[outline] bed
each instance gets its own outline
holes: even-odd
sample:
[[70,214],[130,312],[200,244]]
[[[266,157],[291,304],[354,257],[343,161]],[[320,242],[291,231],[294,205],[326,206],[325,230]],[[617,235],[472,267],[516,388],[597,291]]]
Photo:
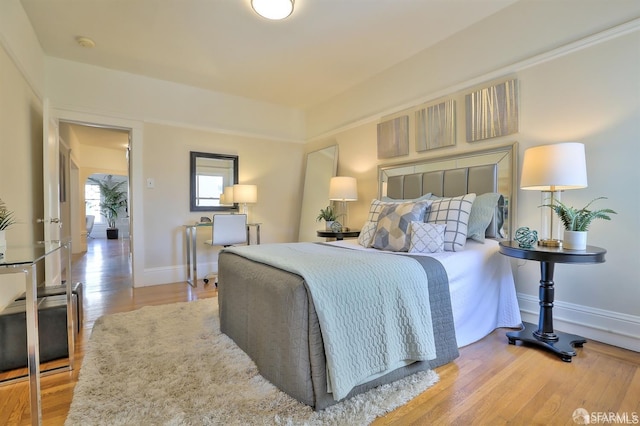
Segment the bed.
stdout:
[[[375,231],[361,232],[360,239],[323,243],[298,243],[226,248],[219,255],[219,306],[221,330],[252,358],[263,376],[292,397],[318,410],[382,384],[391,382],[416,372],[437,367],[452,361],[459,356],[458,348],[479,340],[498,327],[518,327],[521,322],[510,264],[498,251],[497,239],[506,237],[512,228],[511,217],[514,213],[506,208],[513,199],[513,162],[517,151],[515,144],[500,150],[490,150],[473,154],[472,164],[458,167],[460,161],[428,162],[427,166],[401,164],[393,167],[380,168],[380,193],[378,199],[372,201],[370,214],[363,229],[373,227]],[[417,292],[422,287],[426,298],[417,311],[429,312],[430,322],[426,328],[432,342],[430,355],[413,362],[397,363],[383,372],[367,376],[345,388],[335,382],[335,340],[326,333],[333,328],[330,317],[342,317],[325,307],[325,301],[319,300],[316,281],[321,280],[323,269],[330,277],[331,291],[360,292],[359,284],[369,280],[349,278],[351,272],[341,269],[364,262],[364,257],[376,259],[370,265],[359,269],[374,269],[374,274],[382,284],[378,291],[386,291],[394,283],[416,282]],[[448,222],[435,216],[428,226],[439,231],[450,250],[433,253],[417,253],[411,243],[412,254],[403,249],[390,250],[385,245],[410,240],[410,232],[394,241],[393,236],[378,232],[399,209],[408,209],[427,220],[428,216],[444,209],[449,218]],[[471,207],[482,194],[491,194],[490,214],[482,225],[483,232],[471,239],[467,228],[464,233],[465,241],[460,244],[460,228],[450,235],[452,200],[463,199]],[[394,269],[409,267],[426,277],[421,284],[419,278],[381,274],[382,268]],[[290,265],[294,251],[306,266]],[[340,345],[342,352],[351,352],[350,345]],[[411,293],[408,303],[422,297]],[[421,220],[412,222],[412,227],[421,225]],[[315,267],[315,276],[306,269]],[[368,296],[355,303],[362,305]],[[326,259],[328,263],[322,265],[319,259]],[[503,165],[506,155],[509,167]],[[505,189],[505,169],[508,183]],[[435,169],[445,163],[445,168]]]

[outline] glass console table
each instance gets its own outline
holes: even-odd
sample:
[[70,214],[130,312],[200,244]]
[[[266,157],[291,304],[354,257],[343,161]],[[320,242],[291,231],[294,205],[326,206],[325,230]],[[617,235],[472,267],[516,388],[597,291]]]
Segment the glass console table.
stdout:
[[[197,229],[203,227],[212,228],[212,222],[200,222],[192,225],[184,225],[187,265],[187,282],[193,287],[197,287]],[[260,235],[261,223],[247,223],[247,243],[251,245],[251,228],[256,228],[256,244],[260,245]]]
[[67,256],[66,285],[68,356],[68,365],[47,372],[63,369],[73,371],[74,359],[74,320],[72,304],[71,255],[71,242],[47,242],[27,246],[7,246],[5,253],[0,259],[0,275],[11,274],[23,274],[25,280],[26,302],[26,314],[28,374],[24,376],[4,381],[0,384],[7,384],[28,378],[29,382],[30,407],[31,421],[33,425],[40,425],[42,421],[40,383],[40,360],[37,299],[37,264],[54,253],[65,251]]

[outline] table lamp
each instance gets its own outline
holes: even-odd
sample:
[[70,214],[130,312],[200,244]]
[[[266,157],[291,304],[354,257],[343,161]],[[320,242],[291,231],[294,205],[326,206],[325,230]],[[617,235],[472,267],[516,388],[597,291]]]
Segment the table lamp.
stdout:
[[[541,205],[555,204],[556,201],[561,201],[561,191],[571,189],[578,189],[587,187],[587,177],[584,144],[575,142],[560,143],[533,147],[525,150],[522,168],[520,188],[526,190],[537,190],[542,191]],[[542,246],[557,247],[562,247],[562,240],[560,236],[561,225],[553,209],[546,207],[541,207],[541,227],[538,244]]]
[[233,185],[233,202],[238,203],[242,205],[242,213],[246,214],[248,219],[248,211],[247,204],[252,204],[257,202],[257,185],[238,184]]
[[344,225],[343,230],[348,232],[348,207],[346,203],[348,201],[357,201],[357,182],[355,178],[351,177],[339,176],[341,177],[332,177],[330,181],[329,194],[329,199],[332,201],[336,201],[340,202],[340,212],[344,217]]

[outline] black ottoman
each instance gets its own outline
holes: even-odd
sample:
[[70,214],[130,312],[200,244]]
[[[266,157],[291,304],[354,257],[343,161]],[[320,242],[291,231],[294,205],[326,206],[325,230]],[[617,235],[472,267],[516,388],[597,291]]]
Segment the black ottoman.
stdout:
[[[45,362],[68,357],[67,324],[66,295],[42,298],[38,300],[38,317],[40,361]],[[27,347],[26,318],[26,305],[25,300],[16,300],[0,312],[0,371],[4,371],[28,366]]]
[[[72,298],[74,298],[74,308],[76,308],[76,318],[77,332],[80,332],[82,327],[83,311],[83,285],[81,282],[72,283]],[[41,286],[37,288],[38,298],[61,295],[66,295],[66,284],[62,285],[52,286]],[[24,293],[15,300],[22,300],[26,299],[26,293]]]

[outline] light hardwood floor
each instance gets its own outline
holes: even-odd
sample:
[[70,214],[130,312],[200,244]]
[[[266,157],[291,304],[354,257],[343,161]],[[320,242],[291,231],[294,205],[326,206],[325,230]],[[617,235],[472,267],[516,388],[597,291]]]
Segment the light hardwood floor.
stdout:
[[[497,330],[480,341],[461,349],[460,358],[436,370],[441,381],[409,403],[375,422],[376,425],[535,425],[573,425],[573,410],[583,408],[593,415],[614,415],[631,422],[640,415],[640,354],[589,340],[570,364],[546,352],[532,347],[508,345],[504,330]],[[90,249],[86,254],[73,258],[73,280],[85,283],[83,329],[76,343],[77,368],[72,372],[60,373],[42,378],[43,424],[48,425],[62,425],[68,411],[93,323],[102,315],[133,310],[145,306],[187,301],[218,296],[215,287],[200,282],[195,290],[185,283],[131,289],[127,241],[95,239],[90,241]],[[0,425],[30,425],[28,385],[24,382],[0,387]]]

